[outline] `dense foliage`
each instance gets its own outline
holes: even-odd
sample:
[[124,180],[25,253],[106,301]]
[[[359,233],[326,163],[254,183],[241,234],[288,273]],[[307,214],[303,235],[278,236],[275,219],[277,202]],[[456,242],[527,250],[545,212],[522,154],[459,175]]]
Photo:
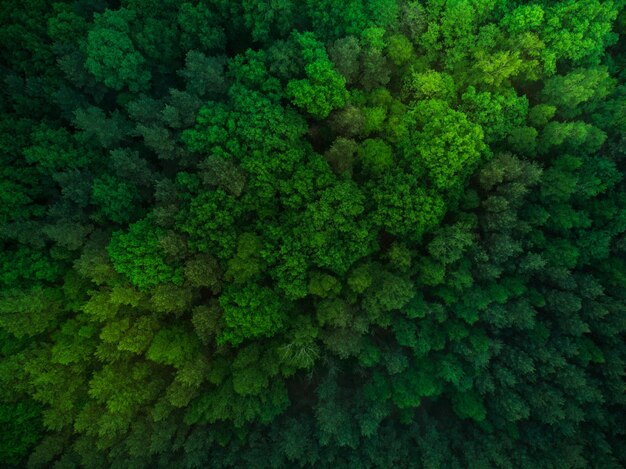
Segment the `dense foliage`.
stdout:
[[626,466],[624,372],[626,360],[626,21],[625,0],[188,0],[5,0],[0,3],[3,87],[0,96],[0,463],[8,467],[169,468],[240,467],[617,468]]

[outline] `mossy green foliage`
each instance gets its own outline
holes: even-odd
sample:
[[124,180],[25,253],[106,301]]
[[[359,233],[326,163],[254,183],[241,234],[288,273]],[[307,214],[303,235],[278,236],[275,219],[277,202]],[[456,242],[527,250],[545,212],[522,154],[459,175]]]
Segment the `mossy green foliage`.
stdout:
[[623,0],[502,1],[498,0],[318,0],[82,1],[6,0],[0,6],[3,87],[0,108],[0,467],[177,468],[231,467],[618,468],[626,466],[624,389],[626,284],[626,16]]

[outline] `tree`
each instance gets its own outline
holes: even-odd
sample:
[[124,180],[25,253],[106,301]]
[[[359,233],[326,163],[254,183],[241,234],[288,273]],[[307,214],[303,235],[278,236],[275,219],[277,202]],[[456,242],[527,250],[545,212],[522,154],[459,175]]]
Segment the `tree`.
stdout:
[[553,77],[546,81],[542,93],[547,103],[556,106],[559,110],[559,114],[568,119],[571,119],[577,116],[582,112],[581,105],[585,103],[606,97],[611,91],[613,87],[613,82],[606,69],[598,68],[592,69],[578,69],[563,76],[559,75]]
[[132,10],[123,8],[118,10],[108,10],[95,16],[94,28],[89,31],[85,47],[86,55],[85,67],[97,79],[114,90],[120,90],[126,86],[131,92],[146,89],[151,78],[150,71],[146,69],[144,57],[136,50],[131,37],[131,25],[137,14]]
[[335,277],[321,272],[311,272],[308,288],[309,293],[323,298],[332,297],[338,295],[341,290],[341,285]]
[[118,231],[114,233],[108,248],[109,255],[116,271],[127,276],[132,283],[141,289],[146,289],[165,282],[181,283],[182,279],[181,269],[168,265],[163,255],[160,243],[160,237],[164,235],[164,230],[154,227],[149,220],[145,219],[131,224],[128,232]]
[[182,231],[189,234],[191,246],[199,252],[207,252],[221,258],[230,258],[234,252],[236,242],[235,221],[240,215],[240,209],[233,198],[220,189],[209,192],[205,192],[191,201],[187,213],[183,212],[180,216]]
[[437,224],[444,213],[444,202],[438,194],[424,189],[418,185],[416,178],[406,173],[397,170],[393,170],[384,175],[381,182],[368,188],[374,204],[373,220],[379,226],[384,227],[387,232],[395,235],[406,236],[410,239],[417,240],[421,238],[424,233],[432,228]]
[[[615,37],[611,30],[611,23],[618,13],[613,3],[602,3],[596,0],[587,0],[578,2],[570,1],[560,2],[547,9],[545,17],[546,26],[541,32],[541,36],[557,59],[569,60],[574,66],[585,65],[596,65],[604,48],[615,41]],[[565,23],[562,18],[569,18]]]
[[485,146],[483,142],[484,134],[481,127],[469,121],[464,113],[452,110],[445,102],[437,100],[429,100],[420,103],[412,110],[421,128],[413,137],[420,159],[410,164],[415,165],[422,161],[428,172],[429,177],[436,188],[443,190],[449,189],[458,184],[478,161],[485,150]]
[[359,145],[353,140],[342,137],[338,137],[333,143],[329,150],[325,153],[325,157],[332,167],[335,173],[340,174],[347,173],[351,175],[353,168],[354,156]]
[[362,217],[364,209],[364,196],[353,182],[344,181],[336,184],[321,192],[319,200],[309,206],[303,215],[303,223],[302,228],[296,231],[301,238],[302,243],[310,249],[313,264],[343,275],[350,268],[353,263],[369,254],[372,250],[374,245],[374,234],[369,228],[368,220]]
[[84,167],[92,157],[88,152],[77,147],[73,144],[73,140],[65,129],[53,129],[43,124],[34,130],[31,137],[32,145],[24,150],[24,155],[28,163],[35,164],[40,171],[46,174],[50,174],[64,170]]
[[329,51],[329,57],[332,62],[334,67],[345,79],[347,84],[351,84],[355,82],[360,72],[360,65],[359,56],[361,49],[358,39],[352,35],[348,37],[337,39],[333,44]]
[[239,237],[237,247],[237,254],[227,262],[228,267],[225,273],[226,279],[236,283],[243,284],[259,275],[263,270],[264,264],[261,255],[263,244],[262,239],[257,235],[253,233],[242,233]]
[[272,336],[281,330],[286,319],[288,305],[283,302],[278,295],[270,289],[249,283],[242,287],[228,289],[221,295],[219,300],[224,312],[223,319],[225,327],[218,339],[218,343],[229,343],[236,345],[247,339]]
[[112,148],[122,140],[125,135],[129,133],[128,124],[118,112],[114,113],[108,118],[102,109],[92,106],[85,109],[79,109],[74,112],[74,124],[83,131],[77,134],[79,141],[86,142],[94,141],[104,148]]
[[44,332],[53,325],[59,312],[61,297],[58,290],[36,286],[29,289],[20,290],[16,288],[4,291],[0,302],[0,310],[2,314],[0,318],[2,328],[19,339],[26,336],[35,336]]
[[92,187],[92,198],[94,205],[99,206],[103,216],[115,223],[122,224],[127,223],[137,215],[136,200],[140,197],[136,188],[114,177],[106,175],[95,180]]
[[394,34],[389,37],[387,41],[387,52],[392,62],[397,66],[401,66],[408,62],[413,58],[414,52],[413,46],[410,40],[405,35],[399,34]]
[[505,93],[495,94],[488,92],[477,92],[473,86],[469,86],[461,98],[462,105],[461,109],[466,113],[471,120],[481,126],[487,143],[497,142],[504,138],[516,128],[524,123],[528,110],[528,100],[524,97],[520,97],[512,93]]
[[348,96],[347,90],[345,88],[346,80],[334,70],[330,61],[326,60],[318,60],[305,66],[305,69],[308,79],[304,80],[295,80],[288,83],[287,92],[295,105],[303,108],[314,117],[318,119],[323,119],[327,117],[332,110],[343,107],[346,103]]
[[185,2],[180,5],[177,17],[177,22],[181,29],[181,44],[184,51],[197,50],[201,53],[206,51],[221,50],[225,47],[226,36],[224,29],[219,23],[219,16],[214,13],[207,5],[200,3],[195,5],[189,2]]
[[431,70],[425,72],[412,72],[405,81],[403,87],[403,92],[407,98],[417,101],[427,99],[439,99],[450,102],[454,101],[456,97],[456,91],[454,81],[452,77],[446,73],[442,73]]
[[392,150],[382,139],[367,139],[362,142],[357,151],[357,160],[360,164],[365,172],[375,176],[380,176],[389,170],[393,165],[393,157]]
[[185,79],[187,91],[201,97],[208,96],[211,98],[216,98],[223,95],[227,89],[226,77],[224,75],[224,71],[225,61],[223,57],[208,57],[201,52],[193,50],[186,53],[185,62],[185,68],[179,71],[178,74]]

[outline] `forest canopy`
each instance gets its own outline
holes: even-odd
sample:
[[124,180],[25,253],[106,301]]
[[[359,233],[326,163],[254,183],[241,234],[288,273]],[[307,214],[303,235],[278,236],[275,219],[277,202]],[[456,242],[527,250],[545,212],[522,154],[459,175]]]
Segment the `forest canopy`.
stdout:
[[0,3],[1,76],[0,127],[0,466],[39,468],[424,468],[623,468],[626,463],[626,0],[121,0],[5,0]]

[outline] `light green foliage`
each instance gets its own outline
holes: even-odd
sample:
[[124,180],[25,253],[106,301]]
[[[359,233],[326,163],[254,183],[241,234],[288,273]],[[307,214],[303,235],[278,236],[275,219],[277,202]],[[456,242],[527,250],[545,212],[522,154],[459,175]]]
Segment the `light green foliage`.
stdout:
[[538,104],[529,109],[528,120],[531,125],[536,128],[540,128],[546,125],[554,116],[556,111],[556,107],[551,105],[545,104]]
[[521,73],[524,62],[520,57],[518,52],[503,51],[488,55],[478,52],[476,54],[477,62],[475,66],[479,73],[481,82],[494,87],[499,88],[509,80]]
[[551,148],[557,146],[561,146],[567,149],[574,150],[578,148],[582,148],[588,151],[597,151],[602,145],[606,138],[606,134],[601,130],[591,125],[581,121],[567,122],[562,122],[552,121],[545,126],[540,134],[539,151],[545,153]]
[[247,284],[242,287],[230,288],[220,298],[220,304],[224,311],[223,319],[226,326],[217,340],[222,343],[228,342],[236,345],[247,339],[271,336],[280,331],[286,319],[288,306],[271,290],[254,284]]
[[[89,395],[97,402],[106,406],[105,414],[96,419],[96,426],[101,425],[111,433],[123,432],[127,428],[124,419],[115,418],[115,416],[133,415],[141,405],[156,398],[162,384],[159,379],[149,380],[151,370],[149,364],[140,362],[133,365],[107,365],[93,375],[89,383]],[[87,409],[83,408],[83,415],[79,416],[80,425],[84,423],[82,418]]]
[[410,61],[413,57],[414,52],[412,43],[410,41],[407,37],[401,34],[394,34],[387,39],[387,52],[391,60],[395,65],[400,66]]
[[501,23],[503,27],[512,33],[519,33],[536,30],[541,26],[544,20],[545,12],[541,5],[535,4],[531,4],[529,5],[521,5],[505,15]]
[[131,225],[128,232],[119,231],[114,234],[108,249],[114,268],[120,273],[125,274],[133,284],[142,289],[149,288],[165,282],[179,283],[181,279],[180,269],[172,267],[166,263],[160,243],[160,237],[164,234],[163,230],[154,226],[147,220],[142,220]]
[[456,93],[454,81],[452,77],[446,73],[442,73],[431,70],[419,73],[415,72],[411,73],[405,81],[403,88],[403,92],[407,97],[417,101],[428,99],[440,99],[446,101],[454,101]]
[[332,69],[332,63],[327,60],[317,60],[305,66],[307,80],[302,80],[292,81],[288,84],[287,91],[293,102],[297,106],[303,108],[314,117],[318,119],[326,118],[332,110],[343,107],[345,104],[348,96],[348,92],[345,88],[345,79]]
[[490,143],[498,141],[506,137],[511,131],[524,123],[528,110],[528,102],[526,98],[518,96],[513,93],[493,94],[489,92],[477,92],[475,88],[470,86],[461,98],[461,108],[473,122],[480,124],[483,130],[486,142]]
[[151,298],[152,309],[158,313],[172,314],[176,316],[180,316],[187,311],[192,299],[192,292],[188,289],[169,284],[164,284],[156,287]]
[[197,346],[186,331],[176,327],[169,329],[161,329],[154,337],[151,344],[146,353],[146,357],[151,360],[158,363],[169,365],[179,368],[186,362],[191,360],[195,352],[194,347]]
[[[597,64],[605,47],[614,43],[616,37],[611,31],[611,23],[616,18],[617,12],[614,2],[601,2],[597,0],[587,0],[579,1],[567,0],[557,3],[546,11],[545,19],[546,25],[542,35],[550,50],[559,59],[567,60],[576,65],[593,65]],[[593,21],[588,20],[593,17]]]
[[486,148],[483,142],[484,133],[481,127],[469,121],[464,113],[451,109],[447,104],[439,100],[428,100],[417,104],[413,110],[414,115],[421,128],[414,137],[418,155],[411,164],[423,164],[427,169],[431,182],[438,188],[444,190],[452,188],[459,183],[474,166],[478,162]]

